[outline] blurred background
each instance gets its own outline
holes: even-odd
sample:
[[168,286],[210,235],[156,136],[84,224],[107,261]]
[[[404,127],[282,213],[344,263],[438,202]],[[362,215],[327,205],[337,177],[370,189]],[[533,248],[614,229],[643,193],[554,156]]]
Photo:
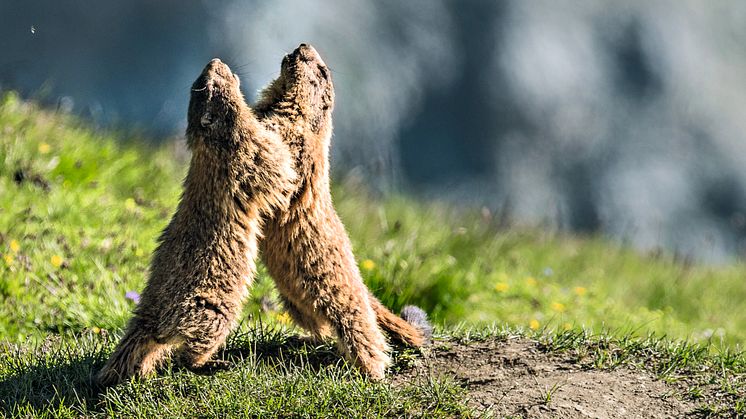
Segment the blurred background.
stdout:
[[303,41],[313,43],[333,71],[337,96],[333,150],[335,177],[354,175],[381,193],[402,193],[481,208],[510,222],[542,226],[548,229],[609,235],[644,250],[663,248],[702,261],[718,263],[741,258],[746,248],[746,2],[730,1],[659,0],[624,4],[610,0],[581,1],[331,0],[319,1],[145,1],[26,0],[0,2],[0,89],[15,89],[25,96],[86,117],[103,127],[132,127],[154,138],[166,139],[183,135],[189,87],[209,58],[220,56],[241,75],[248,99],[278,74],[281,57]]

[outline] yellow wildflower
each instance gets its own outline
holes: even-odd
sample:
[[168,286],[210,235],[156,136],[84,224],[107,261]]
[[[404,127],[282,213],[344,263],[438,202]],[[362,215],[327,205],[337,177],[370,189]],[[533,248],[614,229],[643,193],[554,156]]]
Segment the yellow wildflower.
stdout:
[[101,331],[102,330],[98,327],[95,326],[91,328],[91,331],[95,334],[99,334]]
[[57,255],[53,255],[50,259],[51,264],[55,267],[57,268],[61,266],[63,263],[63,258]]
[[138,257],[142,257],[144,254],[144,250],[142,248],[138,247],[135,251],[135,256]]
[[283,312],[276,315],[276,318],[280,323],[285,324],[290,324],[291,320],[289,313],[285,312]]
[[136,207],[136,203],[134,199],[132,198],[127,198],[124,203],[125,208],[130,211],[133,211]]
[[373,270],[376,266],[375,262],[373,260],[369,259],[364,259],[361,264],[362,268],[368,271]]
[[538,320],[536,319],[531,319],[529,323],[529,328],[533,330],[537,330],[540,326],[540,324]]
[[566,330],[570,330],[572,329],[572,325],[569,323],[564,323],[563,325],[563,329]]
[[19,251],[20,250],[20,246],[17,240],[11,240],[9,244],[9,247],[11,251],[15,253]]
[[13,264],[14,258],[11,254],[7,254],[3,256],[3,260],[4,259],[6,265],[9,267]]
[[574,293],[578,296],[582,296],[586,295],[587,291],[586,287],[578,286],[574,288]]
[[45,143],[40,143],[38,146],[38,152],[42,154],[46,154],[50,152],[51,148],[49,144]]
[[495,290],[498,292],[506,292],[509,288],[509,284],[508,284],[504,282],[498,282],[495,286]]
[[564,312],[566,308],[565,305],[559,302],[552,302],[550,306],[552,310],[553,310],[560,313]]
[[525,283],[529,286],[532,287],[537,285],[537,281],[534,277],[530,276],[525,279]]

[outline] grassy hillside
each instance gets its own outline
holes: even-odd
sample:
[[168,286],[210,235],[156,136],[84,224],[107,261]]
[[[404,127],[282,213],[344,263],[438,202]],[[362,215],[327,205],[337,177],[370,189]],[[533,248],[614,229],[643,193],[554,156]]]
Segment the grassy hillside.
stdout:
[[[282,406],[301,415],[311,410],[357,415],[437,413],[457,416],[469,411],[462,399],[463,388],[449,380],[431,376],[422,383],[396,387],[368,382],[346,368],[308,367],[320,359],[334,359],[331,347],[309,348],[297,342],[268,277],[262,272],[254,285],[241,328],[228,348],[236,359],[250,358],[258,344],[265,355],[290,342],[300,367],[283,366],[284,357],[258,367],[252,360],[242,369],[228,373],[227,382],[185,374],[110,391],[92,407],[90,395],[77,387],[107,354],[128,317],[146,278],[149,256],[177,201],[187,161],[175,143],[157,147],[110,132],[98,132],[70,117],[41,110],[8,93],[0,99],[0,343],[0,388],[13,393],[14,414],[86,415],[90,414],[152,416],[164,404],[172,417],[192,411],[211,416],[242,405],[249,414],[266,413],[271,406]],[[643,255],[600,238],[546,234],[536,229],[504,228],[489,214],[413,201],[403,196],[376,200],[351,180],[336,186],[335,203],[351,234],[362,273],[374,293],[396,311],[405,304],[418,304],[431,314],[442,336],[460,324],[477,331],[493,324],[507,325],[514,334],[546,337],[548,350],[560,350],[564,341],[576,348],[588,345],[587,333],[601,333],[601,341],[617,339],[617,347],[629,349],[637,356],[662,352],[667,362],[659,366],[667,377],[683,368],[722,365],[722,376],[707,378],[743,405],[743,380],[731,382],[733,375],[743,374],[743,356],[733,354],[746,340],[746,265],[711,267],[680,263],[667,256]],[[604,344],[596,366],[625,362],[616,349]],[[651,333],[703,343],[702,347],[673,343],[661,350],[661,340],[644,338]],[[397,366],[406,365],[412,354],[399,352]],[[249,393],[225,393],[225,387],[252,389]],[[297,394],[304,394],[311,407],[302,404]],[[50,411],[42,400],[60,404]]]
[[[746,268],[743,264],[721,267],[692,266],[676,262],[666,256],[644,256],[599,238],[582,238],[545,234],[537,230],[500,230],[489,214],[459,212],[433,204],[422,204],[406,198],[373,199],[350,183],[335,190],[336,205],[352,236],[365,280],[384,302],[396,309],[409,302],[423,306],[438,324],[487,324],[498,322],[531,329],[580,327],[645,334],[649,332],[698,341],[712,339],[732,346],[746,341]],[[165,226],[177,201],[186,161],[177,158],[173,144],[157,148],[106,132],[96,132],[67,117],[43,112],[7,93],[0,104],[0,292],[0,335],[13,342],[55,334],[121,328],[134,304],[126,293],[139,291],[145,282],[148,259],[160,230]],[[268,309],[265,321],[287,320],[275,303],[271,281],[261,274],[252,292],[247,317]]]

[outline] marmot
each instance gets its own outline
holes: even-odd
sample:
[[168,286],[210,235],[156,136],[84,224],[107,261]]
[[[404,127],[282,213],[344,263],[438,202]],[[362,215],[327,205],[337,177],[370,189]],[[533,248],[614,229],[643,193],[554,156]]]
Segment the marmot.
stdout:
[[429,339],[432,331],[424,311],[410,305],[401,312],[410,323],[392,313],[371,294],[363,282],[354,257],[350,241],[332,203],[329,174],[329,149],[332,132],[332,116],[334,93],[330,71],[313,47],[303,44],[282,60],[281,75],[263,91],[254,109],[268,128],[276,130],[288,145],[295,160],[295,168],[298,174],[297,187],[287,211],[278,211],[265,223],[264,238],[260,243],[261,256],[281,295],[286,308],[296,323],[319,338],[336,335],[341,352],[374,379],[381,379],[389,362],[388,345],[378,325],[397,339],[414,346],[421,346]]
[[179,204],[170,222],[161,235],[151,263],[149,279],[124,336],[98,377],[100,385],[111,385],[131,377],[149,374],[173,350],[187,368],[206,368],[211,357],[223,343],[242,308],[242,303],[254,274],[258,237],[261,233],[261,220],[275,210],[286,208],[295,184],[294,163],[287,146],[276,133],[266,130],[247,105],[239,89],[239,80],[224,63],[215,58],[205,68],[192,87],[188,115],[187,140],[192,156]]

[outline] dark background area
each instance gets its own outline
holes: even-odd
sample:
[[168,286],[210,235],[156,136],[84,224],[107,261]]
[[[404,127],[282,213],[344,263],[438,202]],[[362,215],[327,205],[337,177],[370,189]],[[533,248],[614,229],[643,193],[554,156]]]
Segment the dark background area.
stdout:
[[190,84],[206,62],[215,55],[227,60],[240,75],[248,98],[277,75],[282,56],[303,41],[315,45],[334,72],[338,100],[335,112],[334,163],[337,177],[354,171],[381,192],[401,191],[428,198],[479,206],[507,214],[516,223],[541,224],[547,228],[612,235],[645,250],[661,246],[714,263],[743,256],[746,246],[746,42],[746,2],[659,0],[629,4],[611,1],[460,1],[456,0],[378,1],[253,1],[185,2],[172,0],[115,2],[31,0],[0,3],[0,88],[18,90],[24,95],[87,117],[102,126],[122,126],[146,131],[158,139],[182,135]]

